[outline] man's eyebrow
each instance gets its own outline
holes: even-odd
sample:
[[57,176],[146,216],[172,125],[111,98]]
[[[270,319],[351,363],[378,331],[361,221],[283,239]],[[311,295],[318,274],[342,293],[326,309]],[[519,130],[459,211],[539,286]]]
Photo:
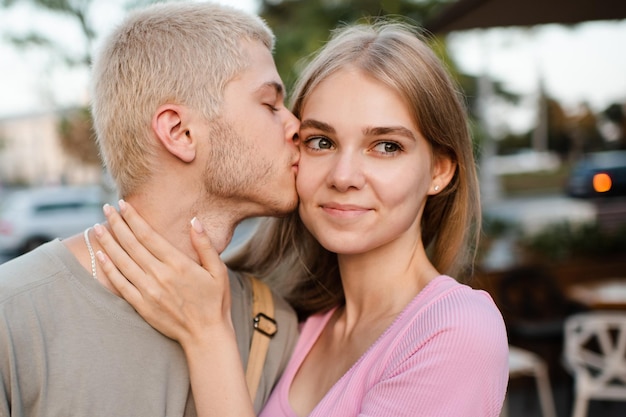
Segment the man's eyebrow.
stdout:
[[417,140],[413,132],[405,127],[399,126],[391,126],[389,127],[368,127],[363,130],[364,135],[371,136],[378,136],[387,135],[391,134],[404,136],[410,139],[415,141]]
[[323,122],[311,119],[306,119],[301,122],[300,128],[302,129],[311,128],[319,130],[324,132],[331,133],[335,133],[335,129],[331,126],[330,125]]
[[270,81],[263,83],[259,89],[257,90],[261,91],[265,89],[269,88],[275,91],[278,96],[283,97],[285,96],[285,90],[284,86],[280,83],[275,81]]

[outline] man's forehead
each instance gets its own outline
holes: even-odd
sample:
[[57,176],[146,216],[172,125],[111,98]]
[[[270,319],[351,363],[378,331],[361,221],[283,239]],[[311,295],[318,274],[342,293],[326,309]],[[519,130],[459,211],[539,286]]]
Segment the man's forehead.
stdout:
[[272,53],[264,44],[257,40],[243,40],[242,47],[247,57],[247,61],[241,71],[232,78],[229,83],[236,82],[243,82],[251,92],[261,91],[266,92],[270,90],[279,94],[284,95],[285,89],[279,74],[278,74]]

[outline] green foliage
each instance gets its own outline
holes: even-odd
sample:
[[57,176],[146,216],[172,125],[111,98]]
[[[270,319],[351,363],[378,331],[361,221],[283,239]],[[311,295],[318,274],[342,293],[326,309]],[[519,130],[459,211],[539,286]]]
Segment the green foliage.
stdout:
[[54,14],[69,16],[76,21],[80,28],[86,42],[86,48],[79,57],[72,56],[60,45],[38,32],[36,27],[30,30],[32,31],[24,35],[5,34],[5,38],[18,47],[41,47],[52,51],[53,55],[60,57],[65,62],[70,65],[89,65],[91,61],[90,53],[92,43],[96,35],[93,25],[89,18],[89,12],[94,0],[3,0],[3,7],[11,7],[16,4],[21,3],[29,3],[41,10]]
[[614,230],[606,230],[596,223],[580,225],[574,225],[568,222],[564,222],[548,226],[540,232],[531,236],[525,236],[520,241],[520,245],[534,256],[554,261],[562,261],[582,257],[603,258],[626,255],[626,226],[622,226]]
[[[262,0],[260,10],[261,15],[273,30],[276,36],[275,60],[280,74],[289,91],[292,87],[307,59],[327,41],[332,30],[341,25],[383,16],[407,21],[419,27],[434,16],[448,3],[440,0],[282,0]],[[444,39],[432,36],[425,37],[434,51],[444,63],[464,94],[468,111],[472,119],[476,121],[477,78],[460,73],[457,66],[450,55]],[[479,153],[480,145],[486,136],[479,123],[472,122],[470,126],[474,134],[475,155]],[[494,83],[494,90],[507,101],[519,101],[519,96],[507,93],[499,83]]]
[[[70,66],[89,66],[91,62],[91,52],[93,43],[97,35],[94,24],[92,8],[98,0],[3,0],[0,4],[3,8],[9,8],[19,4],[30,4],[37,9],[50,15],[65,16],[76,22],[82,33],[86,46],[79,56],[75,56],[53,40],[40,33],[36,27],[31,28],[31,32],[21,35],[9,33],[4,33],[4,38],[19,48],[32,47],[45,49],[51,52],[52,56],[57,57]],[[135,0],[124,3],[126,7],[151,3],[156,0]]]
[[571,171],[571,165],[567,163],[563,163],[555,170],[515,173],[513,174],[505,174],[500,176],[500,183],[504,195],[509,196],[534,195],[562,193],[563,188]]
[[613,139],[616,141],[611,146],[618,149],[626,149],[626,113],[624,104],[613,103],[606,108],[603,113],[603,116],[607,118],[617,129],[617,133]]
[[626,116],[623,105],[615,103],[609,106],[604,110],[603,114],[611,121],[617,123],[621,123],[626,120]]
[[278,70],[288,88],[292,86],[296,79],[302,66],[302,58],[309,56],[323,45],[327,40],[332,29],[343,23],[352,23],[368,17],[387,16],[400,16],[419,25],[436,12],[441,6],[443,2],[436,0],[425,1],[395,0],[361,0],[357,1],[341,0],[289,0],[279,1],[261,0],[260,14],[268,23],[276,35],[277,39],[275,54]]
[[71,157],[78,160],[87,165],[100,165],[101,161],[99,155],[99,153],[93,132],[93,124],[90,110],[86,106],[73,111],[69,112],[63,116],[59,124],[59,136],[61,140],[61,145],[65,153]]
[[[81,30],[85,43],[85,49],[77,56],[71,54],[63,45],[39,32],[37,27],[33,27],[30,32],[20,35],[9,33],[4,33],[4,37],[19,49],[40,48],[47,51],[54,58],[60,58],[67,66],[82,67],[88,67],[91,63],[92,44],[97,35],[94,25],[92,8],[98,0],[3,0],[0,4],[3,8],[9,8],[19,4],[30,4],[37,9],[50,15],[68,16],[77,23]],[[92,123],[88,108],[84,108],[64,116],[58,126],[62,147],[68,155],[88,165],[95,165],[100,164],[98,150],[92,135]],[[154,2],[154,0],[131,0],[123,4],[135,6]]]
[[483,233],[485,237],[492,239],[503,237],[507,235],[520,233],[519,226],[509,221],[496,217],[485,215],[482,220]]
[[510,134],[501,139],[497,141],[498,155],[507,155],[514,154],[522,150],[530,149],[532,146],[531,132],[527,132],[526,134],[518,135]]

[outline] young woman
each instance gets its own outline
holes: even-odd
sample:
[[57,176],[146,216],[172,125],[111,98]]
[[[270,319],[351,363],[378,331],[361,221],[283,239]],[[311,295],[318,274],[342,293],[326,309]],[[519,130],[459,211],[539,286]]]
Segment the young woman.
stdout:
[[[338,32],[305,69],[295,90],[294,112],[301,120],[299,143],[301,154],[296,185],[301,200],[298,211],[288,218],[267,220],[230,265],[280,283],[303,322],[300,339],[290,362],[261,415],[269,417],[322,416],[410,416],[499,417],[508,379],[508,345],[502,317],[490,297],[450,278],[471,261],[480,225],[479,192],[466,116],[458,94],[439,60],[409,26],[390,22],[348,27]],[[98,257],[114,285],[153,326],[181,343],[187,355],[199,415],[252,415],[229,321],[223,264],[210,248],[209,238],[196,220],[190,232],[203,261],[204,269],[171,250],[165,241],[153,233],[129,205],[121,204],[121,216],[110,208],[105,209],[110,227],[126,251],[120,250],[105,227],[96,227],[96,233],[112,261],[101,253]]]

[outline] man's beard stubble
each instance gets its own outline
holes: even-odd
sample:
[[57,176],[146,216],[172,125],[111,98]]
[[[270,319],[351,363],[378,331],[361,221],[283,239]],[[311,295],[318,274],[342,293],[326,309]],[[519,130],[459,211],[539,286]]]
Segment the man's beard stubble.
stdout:
[[246,202],[255,202],[263,206],[268,212],[259,215],[283,215],[295,208],[292,204],[282,201],[275,197],[276,192],[271,192],[271,188],[278,186],[271,181],[278,181],[276,165],[279,161],[262,158],[253,145],[235,131],[231,124],[217,119],[211,122],[208,139],[209,145],[210,158],[205,168],[204,183],[204,189],[209,197],[216,197],[228,200]]

